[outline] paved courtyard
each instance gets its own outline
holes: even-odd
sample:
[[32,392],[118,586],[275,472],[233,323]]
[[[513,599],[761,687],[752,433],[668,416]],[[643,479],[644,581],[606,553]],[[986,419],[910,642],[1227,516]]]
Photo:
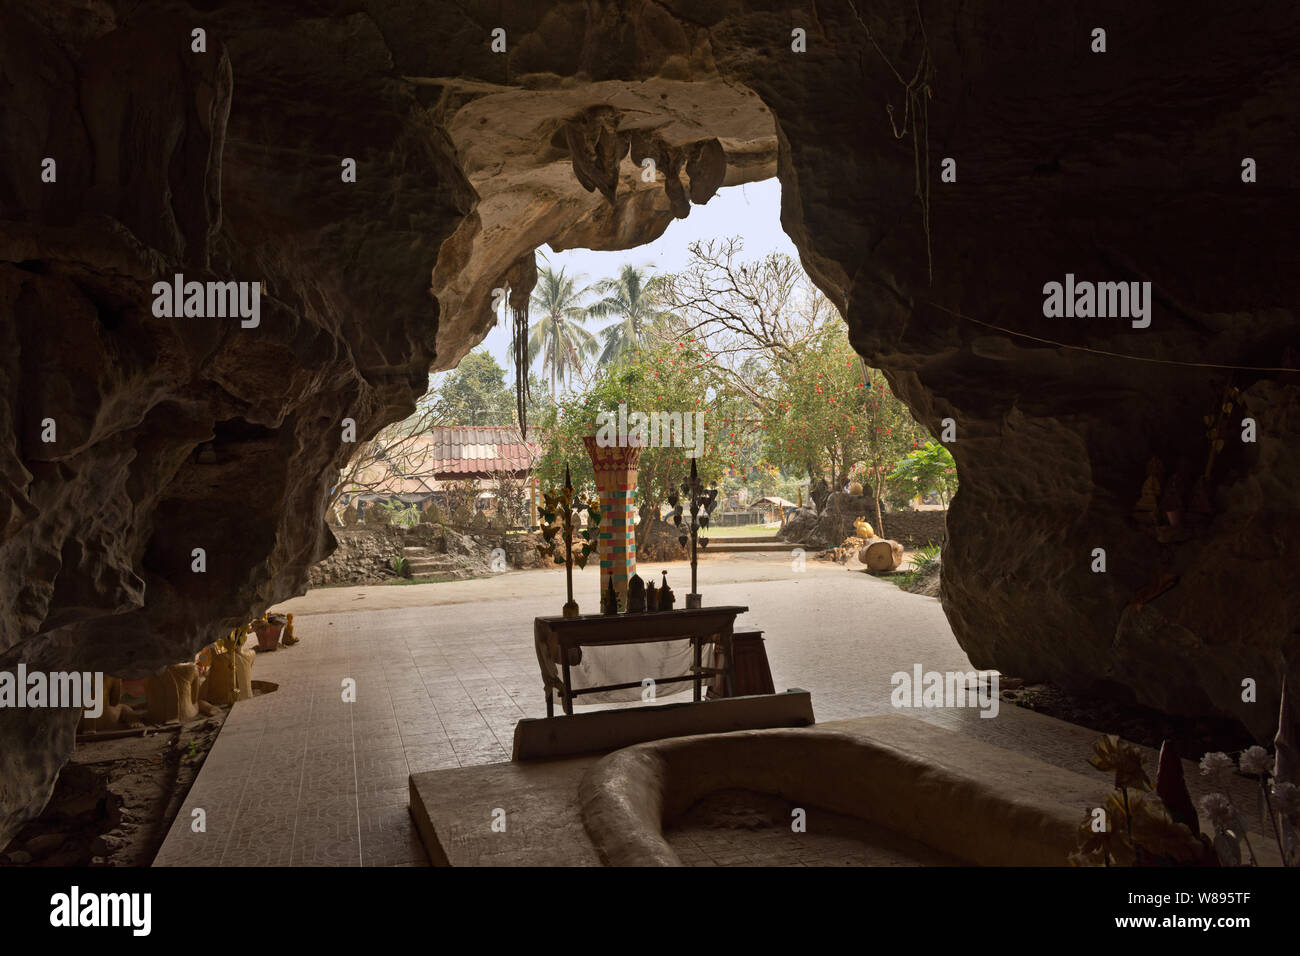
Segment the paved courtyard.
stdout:
[[[516,721],[546,714],[532,638],[532,618],[557,613],[565,595],[562,570],[506,572],[480,580],[422,585],[331,588],[312,591],[275,609],[293,612],[300,645],[257,656],[253,678],[278,684],[277,690],[234,706],[156,860],[156,865],[424,865],[426,860],[408,813],[408,774],[509,760]],[[741,604],[751,609],[737,624],[764,630],[775,687],[809,689],[818,722],[890,712],[891,674],[900,670],[967,671],[971,664],[958,647],[937,599],[905,593],[891,583],[813,559],[797,572],[788,554],[717,554],[700,563],[700,587],[707,604]],[[983,719],[972,709],[914,709],[910,714],[1082,773],[1095,733],[1004,704],[996,719]],[[575,575],[575,593],[583,606],[597,606],[595,567]],[[668,562],[640,568],[645,573],[666,568],[679,595],[688,590],[688,566]],[[355,680],[355,703],[342,700],[346,679]],[[195,810],[202,810],[206,828],[196,833]]]

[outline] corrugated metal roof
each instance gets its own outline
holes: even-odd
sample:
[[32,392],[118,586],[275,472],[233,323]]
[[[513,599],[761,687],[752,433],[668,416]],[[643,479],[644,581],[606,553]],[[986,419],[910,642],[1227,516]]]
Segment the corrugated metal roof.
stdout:
[[774,504],[780,507],[798,508],[796,503],[777,496],[766,496],[755,500],[755,504],[769,503]]
[[449,476],[484,475],[496,472],[524,473],[530,470],[542,451],[535,440],[535,434],[531,428],[526,441],[516,426],[445,426],[431,428],[427,437],[417,439],[427,457],[422,471],[438,478]]
[[[354,489],[381,496],[420,495],[444,489],[445,482],[468,477],[487,478],[505,471],[520,477],[528,473],[543,451],[534,441],[523,442],[518,428],[509,426],[461,427],[435,427],[426,435],[401,439],[394,447],[394,458],[370,462],[358,476]],[[535,434],[531,428],[528,436],[533,439]]]

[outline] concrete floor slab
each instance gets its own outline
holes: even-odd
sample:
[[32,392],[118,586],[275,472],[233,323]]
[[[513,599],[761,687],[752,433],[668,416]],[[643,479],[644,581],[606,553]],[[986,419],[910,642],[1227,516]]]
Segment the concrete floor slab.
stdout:
[[[277,692],[235,705],[159,853],[155,865],[426,865],[411,818],[386,812],[382,826],[368,823],[367,811],[403,806],[411,773],[506,763],[519,719],[545,717],[544,697],[532,642],[532,618],[557,612],[564,591],[562,571],[540,570],[444,584],[319,589],[279,607],[293,612],[300,645],[257,657],[253,677],[279,684]],[[971,670],[936,599],[909,594],[888,583],[816,559],[800,563],[786,555],[719,554],[700,563],[701,590],[707,603],[745,604],[752,608],[737,625],[763,629],[775,686],[808,688],[822,722],[893,713],[891,674],[922,664],[925,670]],[[905,711],[911,717],[1085,775],[1095,732],[1004,704],[995,719],[980,718],[978,710],[958,708]],[[596,570],[577,573],[574,592],[596,603]],[[1232,793],[1240,806],[1254,806],[1250,780],[1234,780]],[[1189,787],[1196,798],[1207,790],[1194,764],[1185,763]],[[344,703],[340,693],[344,677],[356,681],[356,702]],[[680,582],[689,571],[683,563],[665,562],[671,580]],[[194,810],[205,810],[206,830],[194,831]],[[577,713],[641,704],[576,706]],[[324,823],[315,808],[328,802],[333,815]],[[660,701],[689,700],[689,690]]]
[[[435,865],[469,866],[498,865],[600,865],[602,857],[583,821],[578,786],[600,760],[600,756],[520,763],[412,775],[410,808]],[[999,834],[990,810],[1005,804],[1013,825],[1041,831],[1043,844],[1061,848],[1059,865],[1065,865],[1075,825],[1106,796],[1105,778],[1074,773],[913,718],[892,715],[830,722],[808,728],[745,731],[725,736],[750,749],[776,737],[809,739],[799,751],[811,751],[817,738],[849,737],[884,745],[882,752],[904,753],[913,766],[923,766],[931,791],[946,779],[963,798],[990,812],[979,827],[961,826],[937,816],[929,824],[937,831],[965,832],[980,829]],[[754,862],[739,848],[748,836],[722,833],[712,854],[694,863],[725,865]],[[735,760],[698,768],[690,776],[705,789],[727,786],[737,769]],[[806,771],[798,782],[785,782],[785,788],[809,787],[827,794],[848,786],[850,781],[816,780]],[[977,835],[966,837],[967,849],[996,856],[996,851]],[[907,819],[909,798],[903,796],[898,817]],[[1039,847],[1036,852],[1045,860],[1056,857]],[[687,745],[693,738],[676,738],[672,745]],[[625,804],[621,795],[613,804],[621,810]],[[619,825],[620,833],[632,827]]]
[[439,866],[597,866],[602,864],[585,830],[575,797],[580,780],[599,755],[540,762],[510,763],[416,774],[410,777],[410,812],[432,863]]

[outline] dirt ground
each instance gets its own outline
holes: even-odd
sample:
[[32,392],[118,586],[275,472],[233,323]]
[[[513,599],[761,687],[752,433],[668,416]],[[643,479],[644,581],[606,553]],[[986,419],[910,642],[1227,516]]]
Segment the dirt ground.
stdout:
[[185,724],[106,734],[96,739],[80,736],[71,760],[61,772],[50,801],[42,815],[24,826],[0,855],[0,866],[146,866],[150,865],[218,733],[229,708],[215,708],[210,716],[200,717]]
[[1004,701],[1105,734],[1116,734],[1128,740],[1157,750],[1165,739],[1172,740],[1180,756],[1196,762],[1209,751],[1236,752],[1257,743],[1245,728],[1231,719],[1209,717],[1197,718],[1173,716],[1132,703],[1075,695],[1061,688],[1047,684],[1030,684],[1004,676],[1001,680],[1001,696]]

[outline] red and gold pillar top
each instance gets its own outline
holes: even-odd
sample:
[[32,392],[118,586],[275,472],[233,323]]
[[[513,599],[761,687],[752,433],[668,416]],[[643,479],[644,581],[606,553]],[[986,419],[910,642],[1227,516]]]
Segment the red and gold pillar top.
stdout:
[[626,610],[628,583],[636,568],[635,526],[636,522],[635,494],[637,479],[637,466],[642,449],[641,445],[600,445],[595,436],[585,436],[583,440],[593,464],[601,511],[597,543],[602,601],[612,579],[621,610]]

